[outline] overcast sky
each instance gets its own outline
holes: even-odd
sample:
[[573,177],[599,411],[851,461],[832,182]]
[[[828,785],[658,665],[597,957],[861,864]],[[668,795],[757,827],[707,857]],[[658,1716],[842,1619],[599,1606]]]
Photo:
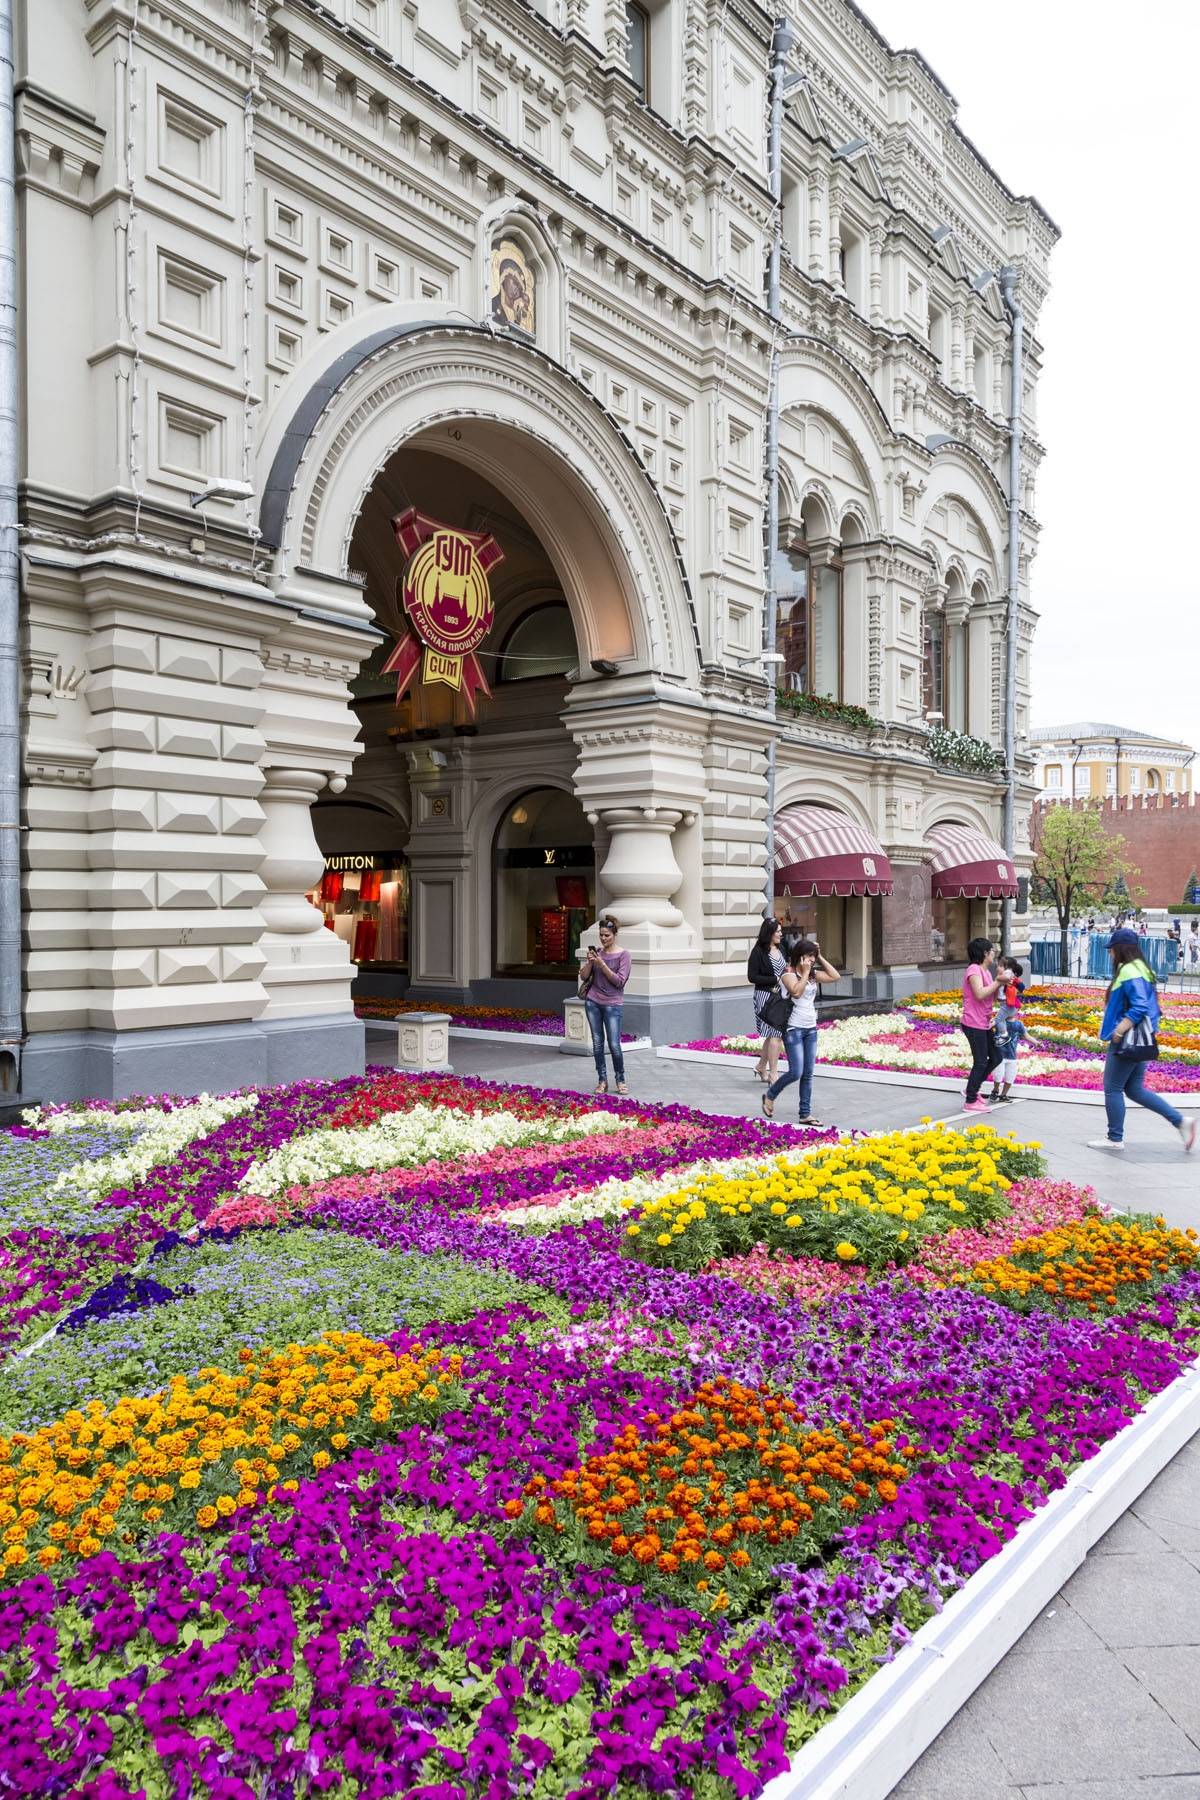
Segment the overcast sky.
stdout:
[[1013,0],[989,6],[956,0],[859,0],[892,46],[918,48],[958,100],[958,123],[1014,192],[1035,194],[1063,234],[1050,262],[1051,292],[1038,328],[1045,348],[1037,430],[1047,449],[1037,491],[1042,540],[1033,570],[1032,600],[1041,617],[1035,642],[1033,724],[1098,718],[1179,737],[1200,748],[1200,481],[1200,347],[1193,330],[1200,296],[1200,226],[1195,203],[1200,7],[1195,0],[1144,0],[1132,7],[1102,0]]

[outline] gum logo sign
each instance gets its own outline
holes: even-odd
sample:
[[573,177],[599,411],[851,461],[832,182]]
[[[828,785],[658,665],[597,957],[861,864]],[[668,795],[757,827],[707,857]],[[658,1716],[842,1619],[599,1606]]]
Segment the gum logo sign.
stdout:
[[488,572],[504,558],[494,537],[449,527],[411,508],[391,521],[395,536],[408,561],[403,584],[403,603],[411,628],[397,644],[382,671],[397,675],[397,700],[403,697],[420,664],[423,683],[440,682],[462,693],[473,716],[475,692],[491,693],[475,652],[491,628],[494,614]]

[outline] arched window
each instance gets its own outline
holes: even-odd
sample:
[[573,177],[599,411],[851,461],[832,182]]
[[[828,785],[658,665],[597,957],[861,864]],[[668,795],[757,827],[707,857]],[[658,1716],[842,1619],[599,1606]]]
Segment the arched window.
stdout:
[[861,314],[866,313],[866,294],[867,252],[864,238],[842,222],[841,229],[840,274],[844,290],[852,306]]
[[592,833],[580,804],[573,794],[546,787],[531,789],[509,803],[497,828],[494,847],[495,899],[495,974],[567,979],[576,972],[580,936],[595,915],[595,865]]
[[497,680],[502,683],[566,675],[578,666],[579,655],[572,621],[565,601],[551,601],[537,606],[525,614],[513,625],[501,647],[497,667]]
[[942,721],[945,715],[945,652],[946,624],[944,612],[928,601],[924,610],[923,631],[923,709],[926,715],[935,715]]

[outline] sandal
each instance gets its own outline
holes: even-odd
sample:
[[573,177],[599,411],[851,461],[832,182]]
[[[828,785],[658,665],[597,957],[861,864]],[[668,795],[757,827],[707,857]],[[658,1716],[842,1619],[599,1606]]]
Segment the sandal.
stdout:
[[623,1081],[619,1081],[617,1085],[617,1095],[628,1095],[629,1091],[628,1085]]
[[762,1111],[768,1119],[773,1119],[774,1115],[774,1102],[769,1095],[764,1093],[761,1098]]
[[594,1090],[594,1094],[598,1096],[602,1095],[607,1096],[609,1090],[606,1082],[599,1082]]

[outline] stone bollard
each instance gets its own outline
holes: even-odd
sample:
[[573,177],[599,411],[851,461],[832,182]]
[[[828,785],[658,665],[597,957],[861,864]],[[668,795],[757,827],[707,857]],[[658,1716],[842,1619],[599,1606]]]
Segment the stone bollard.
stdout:
[[434,1012],[412,1012],[398,1016],[396,1023],[398,1035],[397,1054],[397,1067],[401,1069],[442,1073],[452,1073],[448,1058],[450,1015]]
[[563,1002],[564,1034],[559,1046],[561,1052],[574,1055],[591,1055],[591,1036],[585,1010],[586,1004],[582,998],[568,998]]

